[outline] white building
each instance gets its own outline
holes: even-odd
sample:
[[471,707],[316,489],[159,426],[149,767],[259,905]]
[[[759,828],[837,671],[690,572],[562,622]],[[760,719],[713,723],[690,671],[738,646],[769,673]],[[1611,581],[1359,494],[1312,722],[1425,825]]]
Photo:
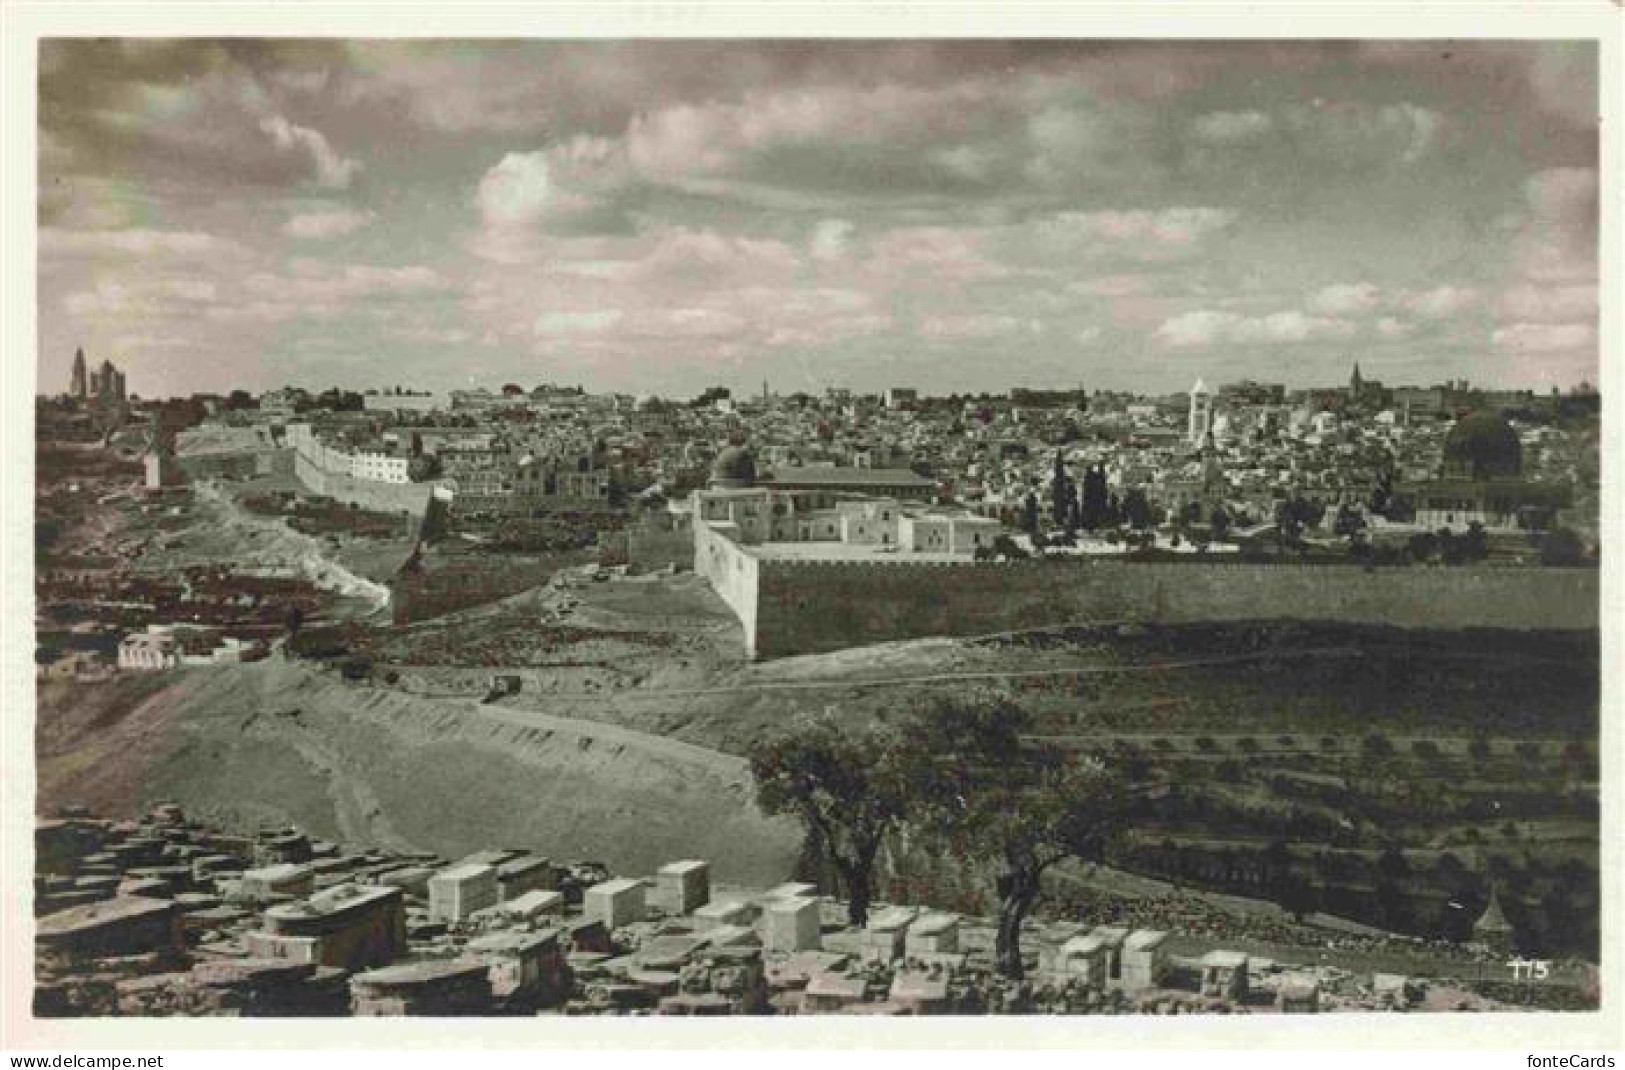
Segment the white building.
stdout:
[[166,633],[146,632],[129,635],[121,641],[118,652],[118,665],[121,670],[138,671],[159,671],[175,667],[180,663],[179,646],[174,636]]
[[1193,386],[1190,393],[1187,439],[1193,446],[1202,444],[1213,427],[1214,407],[1213,395],[1203,380],[1199,379]]

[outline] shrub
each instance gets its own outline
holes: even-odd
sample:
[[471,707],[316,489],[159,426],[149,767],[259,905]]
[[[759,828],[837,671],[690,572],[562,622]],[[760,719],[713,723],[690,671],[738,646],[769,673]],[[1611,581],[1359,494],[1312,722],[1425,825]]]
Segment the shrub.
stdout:
[[1391,757],[1395,752],[1394,745],[1388,737],[1380,733],[1371,733],[1364,737],[1361,744],[1361,753],[1370,758],[1384,758]]
[[1411,748],[1412,753],[1418,757],[1429,760],[1437,760],[1441,755],[1440,747],[1433,740],[1423,739],[1412,742]]
[[1237,747],[1244,752],[1249,753],[1256,753],[1259,749],[1259,743],[1254,737],[1246,736],[1237,741]]
[[1218,745],[1216,741],[1213,737],[1204,735],[1196,738],[1194,742],[1197,749],[1205,753],[1212,753],[1218,751]]
[[1288,734],[1281,734],[1276,737],[1276,743],[1283,747],[1297,747],[1297,741],[1295,736]]

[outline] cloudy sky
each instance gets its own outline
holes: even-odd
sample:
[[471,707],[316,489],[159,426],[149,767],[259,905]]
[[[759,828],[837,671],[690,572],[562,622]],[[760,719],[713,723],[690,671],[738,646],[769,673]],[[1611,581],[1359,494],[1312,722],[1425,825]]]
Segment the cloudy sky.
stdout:
[[912,384],[932,392],[1077,385],[1156,392],[1246,376],[1303,385],[1345,380],[1351,360],[1383,381],[1565,386],[1597,378],[1597,80],[1594,45],[1580,43],[612,42],[153,41],[43,41],[39,58],[39,364],[41,390],[64,390],[75,346],[127,368],[132,389],[147,396],[233,388],[564,383],[686,397],[713,383],[785,391]]

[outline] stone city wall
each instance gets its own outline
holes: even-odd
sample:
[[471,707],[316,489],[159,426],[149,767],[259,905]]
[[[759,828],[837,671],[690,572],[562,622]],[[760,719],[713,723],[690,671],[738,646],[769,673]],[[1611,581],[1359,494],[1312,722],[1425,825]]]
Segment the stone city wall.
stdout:
[[[704,522],[697,521],[693,524],[694,566],[695,572],[704,577],[742,623],[747,652],[756,655],[757,629],[758,579],[761,562],[724,534],[720,533]],[[839,644],[845,646],[858,645],[862,640]],[[835,649],[828,645],[819,649]]]
[[427,483],[389,483],[357,479],[349,475],[326,471],[301,452],[295,459],[294,472],[300,483],[312,493],[376,512],[395,513],[405,511],[418,518],[424,517],[434,486]]
[[1012,563],[796,562],[758,560],[703,525],[696,525],[696,566],[740,618],[752,656],[776,656],[827,651],[878,642],[932,636],[966,636],[1094,621],[1174,623],[1280,619],[1335,621],[1417,628],[1594,629],[1600,620],[1597,570],[1511,567],[1417,567],[1368,570],[1356,565],[1036,561]]

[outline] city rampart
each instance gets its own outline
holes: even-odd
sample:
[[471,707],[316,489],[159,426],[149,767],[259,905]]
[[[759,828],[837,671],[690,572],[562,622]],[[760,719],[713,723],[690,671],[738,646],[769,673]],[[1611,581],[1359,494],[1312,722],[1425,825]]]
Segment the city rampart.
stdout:
[[425,514],[434,486],[428,483],[392,483],[357,479],[352,476],[324,470],[302,451],[295,458],[294,471],[297,478],[311,493],[332,498],[337,501],[376,512],[397,513],[404,511],[421,518]]
[[[704,577],[742,623],[748,653],[757,654],[757,615],[760,561],[729,538],[726,529],[732,525],[713,526],[701,521],[693,523],[695,571]],[[837,644],[843,646],[857,645],[865,640]],[[834,646],[824,646],[817,649],[834,649]]]
[[1356,565],[1038,561],[1010,563],[952,563],[784,561],[753,558],[719,533],[697,524],[696,565],[742,621],[748,651],[763,657],[828,651],[878,642],[932,636],[965,636],[1093,621],[1179,623],[1281,619],[1333,621],[1418,628],[1589,629],[1599,626],[1599,591],[1597,570],[1526,567],[1411,567],[1368,570]]

